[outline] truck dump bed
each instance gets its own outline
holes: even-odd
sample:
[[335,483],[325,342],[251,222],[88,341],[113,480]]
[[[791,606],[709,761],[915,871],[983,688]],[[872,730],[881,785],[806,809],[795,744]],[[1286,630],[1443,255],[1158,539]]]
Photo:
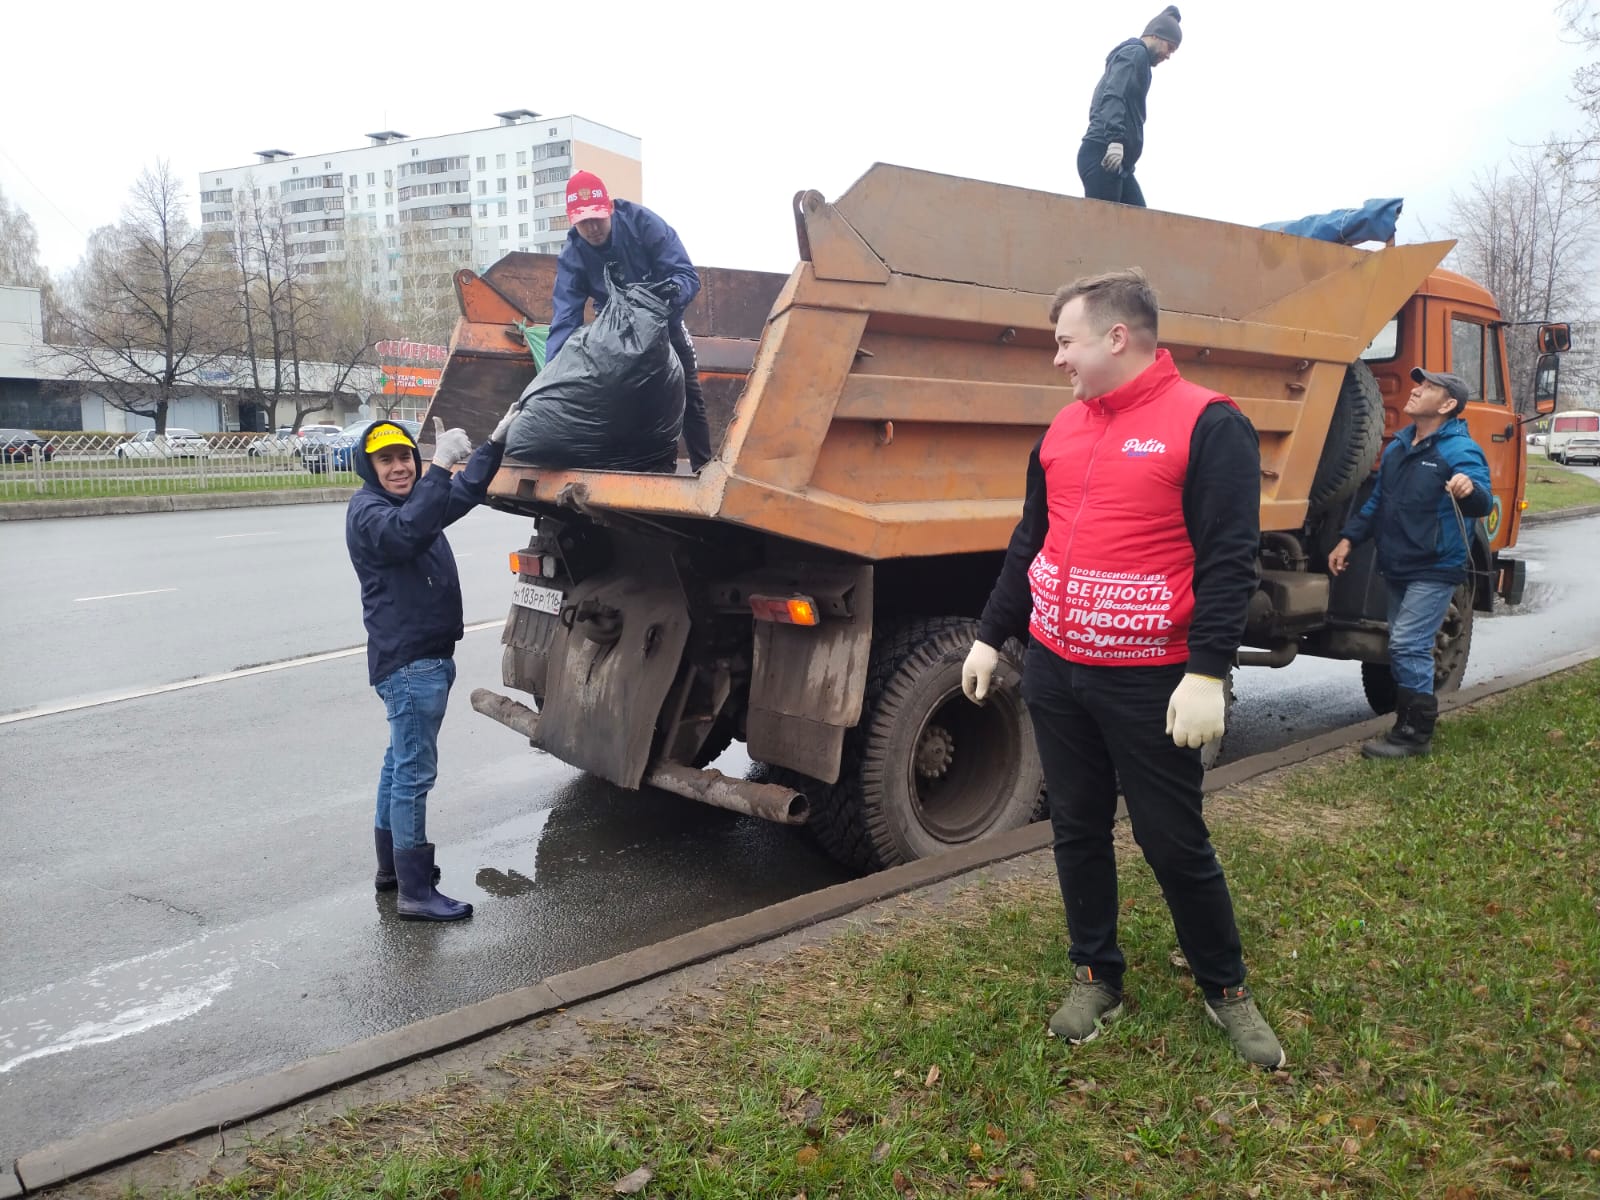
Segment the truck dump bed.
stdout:
[[[1080,275],[1136,264],[1147,272],[1162,299],[1161,339],[1188,378],[1234,397],[1260,433],[1262,529],[1296,529],[1306,518],[1310,488],[1345,370],[1443,259],[1448,241],[1366,251],[1226,223],[1062,196],[878,164],[831,205],[814,190],[795,197],[800,262],[788,277],[711,269],[687,321],[700,357],[717,457],[695,477],[542,470],[508,461],[490,488],[494,507],[531,513],[560,503],[662,518],[714,520],[872,560],[1003,549],[1020,512],[1027,452],[1071,394],[1054,366],[1049,301],[1056,287]],[[519,254],[503,259],[482,276],[458,274],[463,314],[430,412],[481,439],[531,378],[534,366],[511,323],[548,320],[554,258]]]

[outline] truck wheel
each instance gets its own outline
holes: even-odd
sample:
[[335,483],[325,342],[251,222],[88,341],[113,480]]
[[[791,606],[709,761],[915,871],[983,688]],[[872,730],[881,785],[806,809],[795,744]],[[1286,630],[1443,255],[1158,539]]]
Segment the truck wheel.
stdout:
[[[1445,618],[1435,639],[1434,689],[1436,694],[1459,690],[1469,659],[1474,617],[1472,585],[1464,582],[1454,593]],[[1373,713],[1384,715],[1395,711],[1398,689],[1388,663],[1362,663],[1363,689]]]
[[1021,650],[1014,641],[1004,648],[994,690],[984,706],[970,704],[961,691],[961,667],[978,631],[975,620],[931,617],[889,624],[874,635],[861,722],[846,735],[839,782],[831,787],[812,784],[805,789],[812,804],[809,825],[826,851],[845,863],[865,872],[912,861],[1030,823],[1039,807],[1044,782],[1029,718],[1020,696]]
[[1358,361],[1347,367],[1309,494],[1309,512],[1315,514],[1341,505],[1351,497],[1370,472],[1382,444],[1384,419],[1382,396],[1372,371],[1365,363]]

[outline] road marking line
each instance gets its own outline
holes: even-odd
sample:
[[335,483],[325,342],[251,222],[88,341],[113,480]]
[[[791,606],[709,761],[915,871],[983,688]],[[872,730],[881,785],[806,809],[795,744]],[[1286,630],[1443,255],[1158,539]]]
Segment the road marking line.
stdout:
[[[355,647],[245,668],[107,696],[0,715],[0,726],[36,718],[75,712],[128,701],[161,695],[202,686],[360,655],[366,653],[366,644]],[[504,626],[503,618],[465,626],[465,634]]]
[[259,532],[240,533],[225,535],[214,535],[215,540],[221,540],[257,536],[272,536],[277,535],[278,531],[257,531]]
[[120,598],[175,592],[178,588],[163,588],[87,597],[73,599],[73,603],[78,603]]

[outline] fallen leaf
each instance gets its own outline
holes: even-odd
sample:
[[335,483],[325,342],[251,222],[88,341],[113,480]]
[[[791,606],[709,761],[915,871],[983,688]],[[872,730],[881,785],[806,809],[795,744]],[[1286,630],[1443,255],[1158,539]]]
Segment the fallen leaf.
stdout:
[[892,1186],[897,1193],[906,1194],[911,1191],[911,1184],[905,1175],[899,1170],[895,1170],[892,1175]]
[[1210,1118],[1217,1128],[1225,1131],[1234,1129],[1233,1114],[1226,1108],[1219,1108],[1212,1113]]
[[1262,1185],[1253,1185],[1247,1189],[1245,1194],[1248,1200],[1258,1200],[1262,1193]]
[[881,1163],[887,1159],[891,1152],[891,1147],[887,1142],[876,1145],[871,1157],[873,1164]]
[[798,1165],[802,1167],[808,1167],[814,1164],[820,1157],[820,1152],[817,1147],[807,1145],[797,1152],[795,1157]]
[[1359,1139],[1355,1137],[1345,1137],[1342,1142],[1341,1149],[1346,1156],[1353,1157],[1359,1156],[1361,1148],[1361,1143]]
[[986,1133],[990,1141],[1001,1145],[1005,1144],[1008,1139],[1004,1131],[994,1124],[991,1123],[986,1126]]
[[1357,1116],[1350,1119],[1350,1124],[1353,1130],[1364,1138],[1370,1138],[1376,1133],[1377,1125],[1376,1119],[1368,1116]]
[[980,1161],[984,1156],[984,1149],[979,1143],[975,1142],[970,1144],[967,1154],[968,1158],[974,1161]]
[[968,1191],[973,1192],[980,1192],[989,1190],[991,1185],[988,1179],[981,1177],[973,1177],[968,1179],[966,1186]]
[[941,1077],[941,1072],[939,1066],[935,1065],[930,1067],[925,1078],[924,1086],[927,1088],[932,1088],[938,1083]]
[[1315,1119],[1317,1126],[1328,1126],[1335,1118],[1334,1112],[1325,1111],[1318,1114]]
[[[1030,1169],[1025,1168],[1019,1173],[1018,1182],[1022,1190],[1026,1192],[1035,1192],[1038,1187],[1038,1181],[1035,1173]],[[1596,1154],[1596,1151],[1590,1151],[1591,1154]]]
[[1138,1152],[1132,1149],[1124,1150],[1122,1157],[1125,1163],[1130,1166],[1138,1164],[1139,1159]]
[[1546,737],[1548,742],[1554,744],[1562,742],[1566,739],[1566,734],[1564,730],[1558,729],[1553,729],[1547,732]]
[[1590,1148],[1585,1153],[1585,1158],[1592,1163],[1600,1163],[1600,1148]]
[[1478,1200],[1479,1193],[1476,1188],[1464,1185],[1448,1185],[1445,1190],[1443,1200]]
[[1561,1036],[1561,1042],[1563,1046],[1569,1049],[1578,1050],[1583,1048],[1583,1044],[1581,1040],[1570,1031],[1565,1031]]
[[620,1195],[632,1195],[643,1191],[653,1178],[653,1171],[648,1167],[641,1167],[612,1184],[614,1193]]

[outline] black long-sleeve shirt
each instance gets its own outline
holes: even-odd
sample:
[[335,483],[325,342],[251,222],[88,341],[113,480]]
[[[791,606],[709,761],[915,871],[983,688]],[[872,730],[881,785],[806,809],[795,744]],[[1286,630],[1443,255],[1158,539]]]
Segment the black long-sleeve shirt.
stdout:
[[[1189,671],[1220,678],[1228,672],[1243,636],[1249,601],[1258,584],[1260,454],[1257,433],[1243,413],[1230,404],[1213,403],[1198,417],[1192,435],[1182,503],[1185,522],[1195,553],[1193,581],[1194,609],[1188,637]],[[1029,457],[1023,514],[1012,535],[1000,574],[981,617],[978,639],[996,648],[1010,637],[1025,637],[1033,605],[1027,571],[1044,544],[1049,525],[1046,475],[1040,461],[1041,438]]]

